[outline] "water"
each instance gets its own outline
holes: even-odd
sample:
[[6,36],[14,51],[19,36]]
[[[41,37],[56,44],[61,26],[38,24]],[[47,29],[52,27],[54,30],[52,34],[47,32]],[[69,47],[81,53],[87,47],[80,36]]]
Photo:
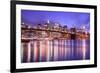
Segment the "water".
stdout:
[[85,39],[81,40],[73,40],[57,39],[52,40],[46,39],[42,40],[34,40],[26,42],[22,42],[22,46],[21,51],[22,49],[21,57],[21,61],[22,63],[35,62],[41,62],[56,61],[62,61],[77,60],[85,60],[90,59],[90,40],[83,40]]

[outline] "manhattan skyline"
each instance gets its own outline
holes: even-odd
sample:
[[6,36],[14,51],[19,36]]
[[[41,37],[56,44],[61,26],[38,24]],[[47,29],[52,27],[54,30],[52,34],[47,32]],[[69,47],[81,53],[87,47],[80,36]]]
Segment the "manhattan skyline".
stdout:
[[33,24],[43,24],[49,20],[51,22],[58,23],[62,26],[63,26],[67,25],[69,29],[70,28],[74,27],[77,28],[81,28],[81,26],[85,26],[87,32],[88,31],[90,30],[90,13],[78,12],[62,12],[58,11],[60,12],[56,11],[47,11],[33,10],[21,10],[21,23],[23,23],[23,22],[27,24],[29,24],[33,26],[35,25]]

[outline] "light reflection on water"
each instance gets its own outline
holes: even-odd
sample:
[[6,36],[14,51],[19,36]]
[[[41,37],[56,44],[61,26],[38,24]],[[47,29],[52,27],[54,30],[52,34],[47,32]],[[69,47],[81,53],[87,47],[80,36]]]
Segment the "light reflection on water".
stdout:
[[22,43],[22,56],[21,54],[22,61],[21,59],[22,63],[33,62],[39,62],[54,61],[61,61],[76,60],[83,60],[90,59],[90,41],[88,40],[60,40],[57,39],[53,40],[36,40],[26,43]]

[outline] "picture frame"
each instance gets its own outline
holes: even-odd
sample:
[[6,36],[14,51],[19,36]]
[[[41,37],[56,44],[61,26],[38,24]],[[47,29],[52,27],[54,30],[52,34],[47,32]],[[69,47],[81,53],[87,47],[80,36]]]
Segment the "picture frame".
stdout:
[[[10,36],[11,42],[11,64],[10,69],[11,67],[11,72],[20,72],[39,71],[50,70],[73,69],[86,68],[97,67],[97,7],[93,5],[86,5],[72,4],[52,3],[43,2],[23,1],[11,1],[11,38]],[[52,51],[47,47],[52,47],[55,45],[51,45],[47,43],[48,41],[50,44],[50,40],[51,41],[55,42],[56,46],[57,47],[51,48],[53,51],[51,52],[49,51]],[[28,42],[30,41],[28,40],[34,41],[35,47],[32,47],[34,45],[29,46],[25,43]],[[67,42],[66,45],[64,45],[65,43],[62,42],[62,45],[58,46],[60,41],[63,41]],[[63,23],[66,22],[65,25],[67,24],[67,27],[62,27],[64,26]],[[84,43],[83,40],[88,40],[88,42]],[[33,51],[32,53],[32,48],[35,48]],[[77,25],[73,25],[74,22]],[[46,32],[41,32],[42,30]],[[54,41],[59,41],[58,43]],[[31,47],[31,48],[29,51],[29,47]],[[42,19],[46,19],[47,20],[42,20]],[[38,24],[40,27],[37,27]],[[46,31],[47,32],[49,33],[47,35]],[[51,28],[51,24],[53,24],[52,26]],[[82,25],[82,27],[78,27]],[[39,47],[38,50],[36,48]],[[60,48],[60,52],[58,48]],[[38,20],[36,23],[35,22],[37,20]],[[53,50],[55,48],[57,49],[54,50]],[[60,16],[61,19],[59,19]],[[32,39],[30,38],[31,36],[32,38]],[[71,42],[70,43],[70,44],[67,43]],[[42,47],[42,48],[40,47],[41,45]],[[78,21],[77,23],[75,22]],[[44,24],[42,25],[39,24]],[[65,15],[65,19],[64,17]],[[54,18],[55,16],[55,20]],[[53,19],[53,23],[52,21]],[[79,21],[80,19],[80,23]],[[34,24],[33,23],[34,20]],[[69,21],[69,25],[68,23]],[[57,28],[56,26],[57,24]],[[66,37],[66,41],[65,39]],[[76,51],[77,49],[77,53]]]

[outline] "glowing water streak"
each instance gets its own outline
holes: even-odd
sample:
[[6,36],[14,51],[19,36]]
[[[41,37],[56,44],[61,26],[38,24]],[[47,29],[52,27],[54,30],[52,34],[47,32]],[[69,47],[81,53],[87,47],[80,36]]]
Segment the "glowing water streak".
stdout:
[[71,39],[71,57],[73,60],[74,54],[74,47],[75,49],[74,44],[75,44],[73,39],[72,41]]
[[34,62],[36,62],[38,57],[38,51],[37,48],[38,50],[37,45],[37,41],[35,41],[34,44]]
[[64,42],[64,50],[65,48],[64,57],[65,61],[67,58],[67,45],[66,47],[67,43],[65,39]]
[[27,62],[30,62],[31,56],[31,42],[29,42],[28,45],[28,55]]
[[54,40],[54,61],[58,60],[58,41],[56,40]]
[[53,58],[53,51],[52,40],[50,40],[49,47],[49,52],[50,56],[49,54],[50,58],[50,62]]
[[86,45],[85,40],[82,40],[83,44],[82,42],[82,47],[83,59],[84,61],[86,58]]
[[21,43],[21,62],[23,62],[24,56],[24,52],[23,54],[24,50],[24,45],[25,44]]
[[42,47],[43,49],[42,45],[42,41],[40,39],[40,52],[38,53],[40,53],[39,57],[39,61],[42,61]]
[[50,61],[50,44],[49,46],[50,42],[48,38],[47,41],[47,61]]

